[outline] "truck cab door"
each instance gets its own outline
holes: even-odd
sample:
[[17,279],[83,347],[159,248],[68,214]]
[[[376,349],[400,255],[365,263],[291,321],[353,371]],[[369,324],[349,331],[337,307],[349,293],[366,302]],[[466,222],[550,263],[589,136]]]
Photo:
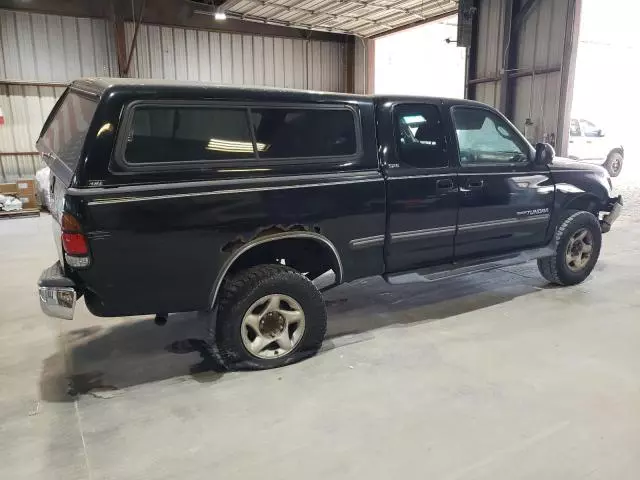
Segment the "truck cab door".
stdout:
[[387,273],[400,272],[452,261],[458,204],[457,191],[458,187],[454,153],[451,148],[452,141],[446,129],[440,105],[433,103],[382,104],[378,131],[384,162],[384,171],[387,182],[387,203],[388,215],[385,260]]
[[546,242],[554,195],[554,186],[548,167],[532,163],[534,151],[523,136],[503,117],[488,107],[464,105],[453,107],[451,113],[458,143],[460,167],[458,171],[459,193],[459,207],[455,249],[455,261],[467,258],[488,256],[541,246]]

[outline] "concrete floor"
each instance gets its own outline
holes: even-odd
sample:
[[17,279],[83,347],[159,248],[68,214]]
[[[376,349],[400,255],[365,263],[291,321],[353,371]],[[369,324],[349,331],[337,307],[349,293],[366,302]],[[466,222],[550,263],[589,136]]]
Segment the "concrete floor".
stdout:
[[[199,369],[200,356],[185,339],[199,338],[202,326],[194,316],[175,316],[163,329],[144,319],[96,319],[82,305],[74,322],[48,320],[39,312],[35,283],[40,271],[55,259],[49,217],[0,221],[1,278],[0,296],[0,478],[5,479],[258,479],[377,479],[402,478],[515,480],[520,479],[640,479],[640,186],[620,184],[628,204],[624,215],[606,239],[598,267],[587,283],[571,288],[550,288],[540,279],[534,264],[434,284],[392,287],[375,278],[342,287],[327,294],[331,323],[322,353],[301,364],[267,372],[222,374]],[[80,394],[74,398],[65,393],[69,375]]]

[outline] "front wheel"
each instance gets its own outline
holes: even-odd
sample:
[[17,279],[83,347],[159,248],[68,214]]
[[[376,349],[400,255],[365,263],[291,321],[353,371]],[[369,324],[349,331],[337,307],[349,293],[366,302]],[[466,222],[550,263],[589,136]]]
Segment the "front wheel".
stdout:
[[623,164],[623,158],[622,154],[618,151],[614,151],[609,154],[604,165],[608,172],[611,177],[617,177],[621,172]]
[[326,330],[326,311],[323,299],[319,291],[308,278],[292,269],[281,265],[260,265],[241,272],[225,282],[219,305],[214,338],[209,341],[215,343],[219,356],[227,368],[259,370],[277,367],[296,362],[315,354],[321,346]]
[[542,276],[551,283],[562,285],[574,285],[580,283],[586,279],[594,268],[600,254],[602,234],[598,220],[591,212],[580,211],[572,214],[565,219],[557,230],[555,235],[556,251],[554,256],[538,259],[538,268]]

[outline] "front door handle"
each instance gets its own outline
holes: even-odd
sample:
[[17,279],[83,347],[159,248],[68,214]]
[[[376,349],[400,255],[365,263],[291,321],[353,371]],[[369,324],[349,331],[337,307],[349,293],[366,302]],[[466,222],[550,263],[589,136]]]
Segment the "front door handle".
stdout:
[[436,181],[436,188],[439,190],[451,190],[453,187],[453,181],[450,179],[441,179]]
[[484,181],[482,180],[471,180],[467,183],[467,187],[470,188],[482,188],[484,185]]

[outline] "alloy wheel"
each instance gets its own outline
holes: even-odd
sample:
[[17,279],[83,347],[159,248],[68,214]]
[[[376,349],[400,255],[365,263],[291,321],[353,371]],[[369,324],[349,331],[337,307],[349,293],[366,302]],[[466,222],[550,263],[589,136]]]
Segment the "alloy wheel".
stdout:
[[593,250],[593,235],[587,228],[581,228],[574,233],[569,240],[566,251],[565,256],[566,263],[569,269],[574,272],[579,272],[587,265],[591,257]]
[[305,326],[305,317],[303,309],[298,302],[289,296],[281,294],[269,294],[254,302],[244,315],[241,326],[241,335],[244,346],[251,355],[263,359],[272,359],[282,357],[293,351],[303,337]]

